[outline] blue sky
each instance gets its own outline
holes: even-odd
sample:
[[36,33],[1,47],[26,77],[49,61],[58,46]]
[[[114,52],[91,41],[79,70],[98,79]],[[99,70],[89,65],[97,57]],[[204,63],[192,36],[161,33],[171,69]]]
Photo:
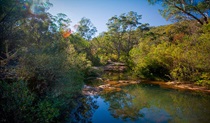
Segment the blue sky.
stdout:
[[91,20],[91,21],[97,29],[98,31],[96,35],[104,31],[107,31],[107,27],[106,24],[108,21],[108,19],[115,15],[119,15],[123,13],[128,13],[126,12],[132,11],[136,12],[140,15],[142,15],[141,23],[149,23],[151,27],[152,26],[156,26],[169,24],[170,22],[165,20],[159,13],[158,10],[161,6],[159,5],[149,5],[149,3],[145,0],[50,0],[50,1],[53,5],[54,6],[50,8],[49,12],[54,15],[58,13],[63,13],[65,14],[70,18],[72,22],[71,24],[72,26],[76,24],[80,21],[82,17],[85,17]]

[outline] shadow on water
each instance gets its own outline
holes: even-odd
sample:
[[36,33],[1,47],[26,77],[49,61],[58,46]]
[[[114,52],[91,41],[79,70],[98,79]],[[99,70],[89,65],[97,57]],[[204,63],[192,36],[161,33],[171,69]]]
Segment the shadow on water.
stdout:
[[69,116],[69,119],[65,122],[70,123],[90,123],[92,121],[92,117],[96,109],[98,109],[99,105],[98,107],[96,100],[98,97],[99,96],[83,96],[79,98],[78,97],[77,103],[74,109]]
[[95,97],[91,96],[84,99],[86,100],[82,102],[82,108],[78,108],[76,122],[88,122],[99,123],[97,122],[103,123],[112,122],[116,123],[129,122],[137,123],[141,122],[158,123],[178,122],[201,123],[208,123],[210,120],[209,113],[210,115],[210,96],[205,94],[200,93],[186,92],[175,90],[162,88],[158,85],[149,84],[145,84],[141,83],[141,84],[130,85],[121,87],[121,91],[113,92],[109,92],[103,93]]

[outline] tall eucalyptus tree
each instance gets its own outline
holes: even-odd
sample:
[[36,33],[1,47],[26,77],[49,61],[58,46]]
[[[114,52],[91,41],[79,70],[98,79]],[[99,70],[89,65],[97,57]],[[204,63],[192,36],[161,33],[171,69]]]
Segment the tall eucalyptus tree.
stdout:
[[140,21],[141,17],[141,15],[139,15],[135,12],[131,11],[125,14],[126,13],[124,13],[119,16],[114,16],[109,19],[107,24],[108,28],[108,34],[111,36],[110,41],[112,42],[114,50],[116,51],[118,59],[119,60],[122,54],[127,55],[129,54],[129,52],[132,48],[136,41],[137,40],[133,38],[134,30],[136,30],[139,25],[141,25]]
[[79,22],[77,26],[77,31],[79,35],[83,37],[83,38],[87,40],[91,40],[93,36],[97,31],[96,27],[94,26],[90,20],[90,19],[83,17]]

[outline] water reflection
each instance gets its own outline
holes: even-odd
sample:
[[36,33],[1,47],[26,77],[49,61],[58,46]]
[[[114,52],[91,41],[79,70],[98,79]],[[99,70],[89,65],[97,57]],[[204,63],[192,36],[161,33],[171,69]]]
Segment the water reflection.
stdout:
[[173,122],[178,123],[182,122],[191,123],[208,123],[210,120],[209,113],[210,115],[210,96],[208,95],[201,94],[189,92],[181,92],[176,90],[166,89],[161,88],[157,85],[143,84],[139,84],[135,85],[131,85],[122,87],[122,90],[117,92],[103,93],[99,96],[95,97],[87,97],[81,101],[83,104],[78,108],[76,112],[78,112],[74,116],[75,122],[80,122],[84,123],[88,122],[99,123],[109,123],[107,122],[114,123],[130,122],[137,123],[141,122],[152,123],[164,123]]
[[108,110],[113,117],[113,118],[117,118],[123,121],[136,122],[141,122],[145,121],[152,122],[158,122],[156,121],[162,122],[166,122],[170,120],[171,118],[167,112],[166,111],[153,106],[151,102],[153,102],[152,99],[148,99],[151,98],[151,97],[148,98],[147,95],[144,90],[140,89],[138,86],[134,85],[135,86],[130,86],[125,88],[120,92],[115,92],[101,95],[101,98],[103,98],[105,102],[109,104],[109,106]]
[[76,106],[73,110],[69,117],[69,119],[65,122],[70,123],[91,123],[92,119],[92,117],[96,109],[98,109],[99,105],[98,107],[96,99],[99,97],[97,96],[84,96],[79,98],[78,98]]
[[[107,109],[103,109],[108,111],[112,117],[109,117],[109,122],[112,122],[112,120],[117,119],[121,122],[146,122],[155,123],[160,122],[158,123],[177,122],[185,122],[196,123],[200,122],[204,123],[210,121],[209,113],[210,115],[210,97],[207,95],[201,95],[193,93],[181,92],[174,90],[162,89],[158,86],[143,84],[138,85],[132,85],[124,87],[121,92],[116,92],[108,93],[100,95],[101,100],[105,101],[98,103],[99,107],[103,105],[107,105]],[[100,122],[99,118],[95,118],[99,112],[95,112],[92,119],[99,119],[92,122]]]
[[109,109],[108,109],[113,117],[115,118],[119,118],[123,120],[125,120],[129,119],[133,121],[137,120],[138,118],[143,116],[140,112],[139,114],[139,109],[145,107],[149,107],[149,105],[146,105],[148,104],[142,101],[139,101],[139,103],[141,106],[140,108],[131,101],[134,100],[135,96],[129,94],[124,91],[120,91],[122,92],[115,92],[102,95],[101,94],[101,98],[103,98],[105,102],[109,104]]

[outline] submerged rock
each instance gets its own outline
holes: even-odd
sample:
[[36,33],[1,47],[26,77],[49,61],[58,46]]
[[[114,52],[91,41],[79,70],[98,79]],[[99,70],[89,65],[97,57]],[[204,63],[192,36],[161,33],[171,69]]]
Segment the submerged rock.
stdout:
[[84,86],[82,92],[83,95],[90,96],[98,95],[103,89],[99,87],[93,87],[85,85]]
[[120,91],[121,91],[121,87],[124,86],[132,84],[136,84],[140,83],[140,81],[128,80],[121,80],[117,81],[103,81],[105,82],[101,85],[95,87],[84,85],[84,87],[82,91],[82,94],[87,96],[91,96],[100,94],[103,91],[107,93],[107,92]]

